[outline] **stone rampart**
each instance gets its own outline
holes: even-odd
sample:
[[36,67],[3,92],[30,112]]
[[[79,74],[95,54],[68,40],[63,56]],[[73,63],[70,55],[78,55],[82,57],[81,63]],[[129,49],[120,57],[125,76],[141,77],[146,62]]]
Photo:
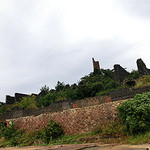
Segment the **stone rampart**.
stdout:
[[24,129],[27,130],[42,129],[43,127],[47,125],[47,124],[50,119],[54,119],[55,121],[60,123],[66,134],[74,134],[85,133],[89,132],[101,124],[105,123],[109,120],[113,120],[117,119],[117,116],[116,107],[121,104],[124,100],[128,99],[133,98],[135,94],[141,93],[148,92],[150,91],[150,87],[142,87],[144,88],[134,89],[127,89],[117,90],[111,93],[107,96],[103,96],[88,98],[80,100],[71,100],[67,101],[63,100],[63,101],[56,102],[47,107],[39,109],[18,110],[14,110],[6,114],[1,115],[0,117],[0,121],[7,121],[14,120],[14,121],[19,127]]
[[[122,103],[122,101],[117,101],[115,102],[105,103],[100,105],[96,105],[92,106],[79,108],[69,109],[61,111],[50,113],[44,113],[37,116],[32,115],[32,116],[21,117],[19,118],[13,119],[15,124],[16,124],[21,128],[29,131],[30,130],[43,129],[48,123],[51,118],[57,122],[59,122],[63,129],[65,133],[65,134],[70,135],[85,133],[89,133],[90,132],[97,127],[108,122],[108,120],[116,120],[117,118],[117,116],[116,107]],[[11,119],[7,119],[6,121],[11,121]]]

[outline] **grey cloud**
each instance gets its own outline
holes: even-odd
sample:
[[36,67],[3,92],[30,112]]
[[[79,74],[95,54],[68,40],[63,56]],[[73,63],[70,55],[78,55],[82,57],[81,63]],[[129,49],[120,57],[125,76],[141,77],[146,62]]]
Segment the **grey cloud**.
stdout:
[[[128,59],[121,60],[118,58],[125,56],[126,52],[131,50],[134,46],[133,44],[122,41],[117,38],[110,39],[99,41],[86,41],[73,45],[68,46],[66,51],[66,47],[62,47],[61,49],[57,49],[53,54],[49,53],[41,53],[41,57],[38,58],[33,55],[34,51],[31,50],[32,55],[31,59],[26,67],[25,66],[26,63],[18,63],[17,69],[14,65],[14,75],[9,72],[12,77],[8,79],[11,84],[8,84],[6,92],[7,91],[21,92],[26,93],[39,92],[39,89],[46,84],[52,88],[56,85],[57,81],[60,81],[71,84],[75,82],[79,81],[80,78],[89,73],[93,70],[92,66],[92,62],[91,58],[93,57],[100,62],[101,67],[107,69],[112,69],[115,63],[120,63],[124,67],[129,66],[130,62],[126,62]],[[135,60],[137,56],[135,54],[131,59]],[[16,91],[12,90],[16,88]],[[52,51],[54,49],[49,49]],[[31,61],[34,60],[34,63]]]
[[118,2],[120,5],[122,10],[123,10],[127,11],[125,12],[131,15],[133,15],[138,18],[138,17],[142,18],[140,17],[144,18],[149,19],[150,15],[150,1],[148,0],[118,0]]
[[[129,67],[128,70],[136,69],[135,60],[140,57],[136,51],[136,43],[128,42],[120,37],[112,37],[108,39],[98,40],[94,40],[90,39],[79,42],[75,44],[72,44],[67,41],[69,37],[63,24],[59,12],[55,11],[51,14],[48,14],[45,19],[41,19],[38,15],[43,12],[39,12],[36,5],[42,4],[40,0],[30,0],[31,3],[27,3],[30,1],[22,0],[14,0],[14,7],[0,15],[0,19],[3,23],[0,27],[0,67],[2,70],[0,75],[0,79],[1,83],[0,90],[1,91],[0,100],[4,101],[6,93],[12,95],[16,92],[29,93],[38,93],[41,87],[45,85],[45,84],[53,88],[56,84],[58,80],[67,83],[71,84],[78,81],[82,77],[88,74],[93,71],[91,58],[94,57],[95,59],[100,61],[100,67],[107,69],[112,69],[114,64],[117,63],[121,64],[124,67]],[[42,1],[45,5],[46,2],[47,1]],[[131,59],[133,61],[131,64]]]

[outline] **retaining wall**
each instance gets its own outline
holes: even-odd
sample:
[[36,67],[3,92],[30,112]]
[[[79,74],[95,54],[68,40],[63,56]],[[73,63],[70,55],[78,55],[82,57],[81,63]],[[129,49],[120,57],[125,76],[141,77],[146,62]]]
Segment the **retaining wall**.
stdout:
[[50,119],[54,119],[55,121],[60,123],[66,134],[74,134],[85,133],[89,132],[94,128],[99,125],[108,121],[117,119],[117,113],[115,109],[119,105],[126,99],[133,98],[135,94],[140,93],[146,92],[150,91],[150,87],[143,87],[145,88],[135,89],[124,89],[112,92],[107,96],[95,97],[79,100],[74,100],[62,101],[56,102],[47,107],[40,109],[17,110],[12,111],[6,114],[0,115],[0,121],[8,121],[8,122],[13,119],[16,124],[21,128],[23,128],[26,130],[42,129],[43,127],[47,125],[47,124]]
[[[87,107],[70,109],[57,112],[50,113],[44,113],[40,115],[36,116],[29,116],[13,119],[15,124],[16,124],[20,127],[18,128],[22,128],[26,130],[30,130],[43,129],[43,127],[47,125],[50,119],[54,119],[57,122],[59,122],[63,129],[65,133],[65,134],[70,135],[85,133],[91,132],[94,129],[102,124],[104,124],[108,122],[110,120],[114,120],[118,119],[116,110],[116,107],[122,103],[122,99],[121,101],[106,103],[100,105],[96,105]],[[11,119],[7,119],[6,121],[11,121]]]

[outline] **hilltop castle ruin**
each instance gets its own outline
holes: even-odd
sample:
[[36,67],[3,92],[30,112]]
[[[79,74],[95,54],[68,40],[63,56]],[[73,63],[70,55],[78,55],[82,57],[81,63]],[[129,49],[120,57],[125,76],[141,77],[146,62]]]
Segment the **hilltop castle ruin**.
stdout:
[[[117,82],[122,83],[124,79],[125,79],[131,74],[123,68],[123,67],[118,64],[115,64],[114,67],[114,80]],[[150,75],[150,69],[148,69],[142,59],[141,58],[136,61],[139,74],[140,74],[140,76],[146,75]],[[20,101],[23,97],[28,96],[27,94],[17,93],[15,93],[15,96],[6,95],[6,104],[12,104],[16,102],[16,101],[19,102],[20,102]],[[93,72],[95,72],[95,73],[100,71],[100,68],[99,61],[95,61],[93,57],[92,59],[93,65]],[[38,95],[36,94],[31,94],[36,96]],[[130,84],[134,84],[136,83],[132,83]],[[132,80],[131,82],[133,82]]]

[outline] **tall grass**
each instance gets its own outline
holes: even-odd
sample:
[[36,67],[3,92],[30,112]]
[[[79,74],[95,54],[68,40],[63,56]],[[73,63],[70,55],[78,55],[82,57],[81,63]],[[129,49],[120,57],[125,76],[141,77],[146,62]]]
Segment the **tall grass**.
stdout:
[[150,132],[146,132],[145,134],[140,134],[133,136],[134,135],[127,137],[129,138],[125,138],[127,139],[123,142],[133,144],[139,144],[150,143]]
[[145,76],[141,77],[136,80],[136,84],[134,88],[138,88],[148,86],[150,86],[150,75],[143,75]]

